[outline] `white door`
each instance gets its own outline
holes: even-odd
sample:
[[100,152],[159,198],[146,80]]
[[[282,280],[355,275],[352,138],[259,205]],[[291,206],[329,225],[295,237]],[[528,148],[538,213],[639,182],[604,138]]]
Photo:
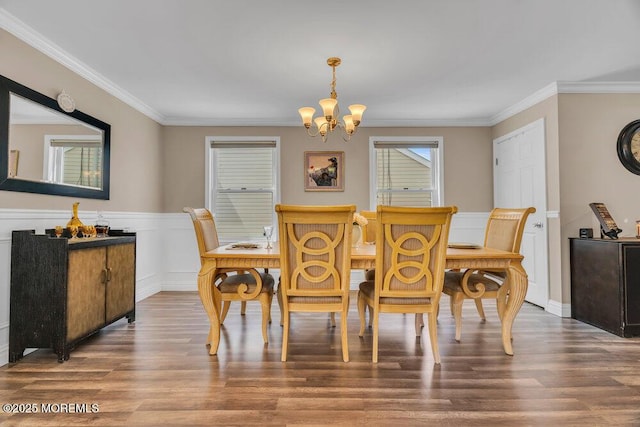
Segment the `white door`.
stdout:
[[521,252],[524,256],[523,265],[528,274],[529,284],[526,301],[542,307],[546,309],[548,301],[548,259],[546,193],[544,120],[541,119],[495,140],[494,141],[494,207],[514,208],[534,206],[537,212],[529,216],[524,231]]

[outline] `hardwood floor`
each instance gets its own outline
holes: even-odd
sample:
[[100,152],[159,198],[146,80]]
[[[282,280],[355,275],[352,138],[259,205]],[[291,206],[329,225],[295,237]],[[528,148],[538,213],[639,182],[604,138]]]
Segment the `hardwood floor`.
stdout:
[[[421,339],[415,339],[413,315],[384,315],[381,320],[379,364],[371,364],[371,330],[361,340],[358,336],[359,323],[354,297],[349,316],[349,344],[351,363],[342,362],[339,330],[330,328],[327,314],[299,314],[292,317],[288,363],[280,362],[281,330],[277,305],[274,299],[273,322],[269,328],[269,345],[262,344],[259,303],[249,303],[246,316],[239,315],[239,304],[233,305],[223,328],[218,356],[209,356],[205,342],[209,323],[196,293],[161,292],[137,304],[136,322],[130,326],[122,319],[80,345],[71,354],[70,360],[60,365],[52,351],[43,348],[28,355],[20,362],[0,368],[0,403],[35,405],[38,414],[0,414],[1,425],[102,425],[107,426],[160,425],[346,425],[526,426],[549,425],[577,426],[640,425],[640,338],[624,339],[579,322],[550,315],[526,303],[514,323],[514,357],[504,355],[495,305],[486,304],[487,323],[480,323],[472,303],[465,303],[461,343],[454,342],[455,325],[448,309],[448,298],[443,297],[438,329],[442,365],[434,365],[426,330]],[[91,404],[96,404],[98,412],[90,413]]]

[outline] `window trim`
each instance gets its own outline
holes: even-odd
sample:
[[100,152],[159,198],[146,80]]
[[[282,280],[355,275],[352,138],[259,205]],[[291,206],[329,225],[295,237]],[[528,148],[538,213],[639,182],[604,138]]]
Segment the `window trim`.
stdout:
[[[205,151],[205,201],[204,205],[208,209],[215,215],[215,208],[212,204],[213,197],[212,192],[216,187],[215,183],[213,147],[215,144],[228,143],[239,146],[255,146],[259,143],[275,143],[273,158],[273,168],[274,190],[273,199],[275,204],[280,203],[280,196],[281,192],[280,183],[280,137],[276,136],[206,136],[204,145]],[[276,218],[275,207],[272,212],[272,223],[274,226],[274,235],[277,235],[277,216]]]
[[441,136],[426,136],[422,137],[404,136],[373,136],[369,138],[369,191],[370,209],[376,211],[377,189],[376,143],[383,143],[390,146],[397,145],[397,148],[408,148],[407,145],[426,145],[433,146],[435,143],[437,150],[437,157],[431,160],[436,162],[437,173],[434,177],[436,181],[436,190],[434,196],[432,196],[432,204],[435,206],[443,206],[444,196],[444,138]]

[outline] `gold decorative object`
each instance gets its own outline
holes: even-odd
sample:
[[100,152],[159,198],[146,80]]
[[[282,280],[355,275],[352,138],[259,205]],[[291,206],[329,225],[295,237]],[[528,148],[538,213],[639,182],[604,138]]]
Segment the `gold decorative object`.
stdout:
[[[336,90],[336,75],[335,68],[341,64],[341,59],[337,57],[331,57],[327,59],[327,64],[333,69],[333,78],[331,84],[331,89],[330,98],[320,100],[319,103],[323,111],[322,115],[314,119],[315,108],[309,107],[303,107],[298,110],[308,134],[313,137],[320,135],[323,142],[326,142],[329,133],[334,131],[337,128],[342,128],[344,132],[343,140],[348,141],[353,133],[355,133],[361,121],[363,113],[366,109],[366,105],[358,104],[349,105],[350,114],[344,116],[339,122],[339,109]],[[311,130],[312,122],[315,123],[317,130],[314,134]]]
[[79,226],[75,225],[71,225],[67,227],[67,228],[71,237],[71,239],[76,239],[79,230]]
[[78,208],[79,202],[75,202],[73,205],[73,215],[69,222],[67,224],[67,229],[71,226],[82,227],[83,225],[78,216]]

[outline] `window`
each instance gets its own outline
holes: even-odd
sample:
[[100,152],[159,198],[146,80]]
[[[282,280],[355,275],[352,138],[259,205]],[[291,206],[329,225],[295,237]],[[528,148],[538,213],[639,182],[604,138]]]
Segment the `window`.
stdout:
[[208,137],[207,142],[207,206],[215,216],[216,225],[220,241],[227,242],[250,239],[262,239],[264,226],[276,223],[274,206],[279,200],[278,182],[279,137],[250,138],[222,137]]
[[370,142],[370,186],[372,209],[377,205],[402,206],[440,206],[442,201],[442,184],[443,180],[442,161],[442,137],[371,137]]
[[102,176],[101,172],[103,152],[101,135],[45,135],[45,158],[43,175],[47,181],[56,183],[97,188],[102,188]]

